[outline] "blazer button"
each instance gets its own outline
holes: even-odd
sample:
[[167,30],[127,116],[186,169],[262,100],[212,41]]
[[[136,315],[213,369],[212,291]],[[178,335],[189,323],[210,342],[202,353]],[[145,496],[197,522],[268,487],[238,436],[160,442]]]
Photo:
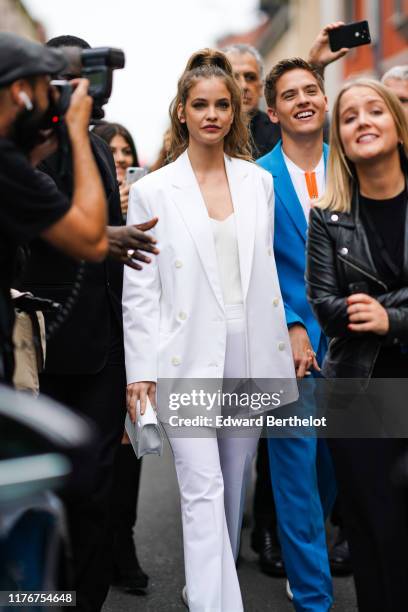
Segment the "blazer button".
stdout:
[[348,248],[346,247],[344,247],[340,249],[340,254],[343,255],[347,255],[348,253]]
[[183,264],[181,260],[176,260],[175,263],[175,267],[177,268],[181,268]]
[[282,351],[285,349],[285,343],[283,342],[279,342],[278,344],[278,348],[281,352]]
[[181,364],[181,362],[180,358],[176,357],[173,357],[171,361],[172,365],[177,366]]
[[276,296],[273,300],[273,304],[276,308],[279,304],[279,298],[277,297]]
[[339,218],[340,217],[336,214],[332,214],[331,217],[330,217],[332,221],[337,222]]
[[179,313],[179,319],[184,321],[185,320],[187,319],[187,314],[185,312],[181,311]]

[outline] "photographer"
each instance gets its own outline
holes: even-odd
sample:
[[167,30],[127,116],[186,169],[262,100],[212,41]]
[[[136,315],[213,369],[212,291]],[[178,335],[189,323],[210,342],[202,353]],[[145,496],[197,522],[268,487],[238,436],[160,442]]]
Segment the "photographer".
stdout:
[[63,71],[66,61],[61,53],[8,33],[0,33],[0,191],[1,195],[0,226],[0,380],[11,382],[14,366],[12,335],[14,315],[10,297],[18,247],[41,235],[51,245],[74,257],[98,261],[104,257],[107,249],[106,226],[106,205],[102,185],[89,143],[88,126],[93,100],[87,95],[87,80],[75,81],[75,88],[65,119],[72,151],[74,186],[71,199],[60,193],[53,182],[33,168],[56,148],[56,140],[52,136],[40,142],[42,129],[50,126],[51,97],[56,94],[50,86],[50,75]]
[[[71,495],[65,497],[71,539],[73,548],[75,589],[77,593],[77,610],[93,612],[101,608],[109,588],[112,541],[108,512],[113,474],[114,457],[120,445],[124,427],[126,379],[124,364],[121,302],[123,262],[136,269],[140,267],[134,259],[148,263],[151,259],[137,252],[137,248],[154,254],[158,252],[151,237],[143,232],[156,225],[154,219],[143,225],[123,227],[119,193],[114,161],[108,144],[91,132],[90,139],[93,156],[101,176],[108,205],[108,223],[109,257],[104,263],[83,265],[79,270],[76,262],[56,251],[42,240],[33,242],[24,282],[24,288],[41,297],[65,304],[71,303],[70,311],[48,342],[45,370],[40,376],[40,390],[85,416],[95,425],[97,436],[94,441],[91,454],[94,461],[95,478],[84,499],[73,499]],[[53,155],[44,161],[40,168],[53,178],[61,191],[69,195],[74,187],[73,175],[68,162],[64,176],[60,174],[59,156]],[[64,47],[67,54],[74,49],[89,49],[89,44],[75,37],[65,36],[49,41],[48,46]],[[102,105],[108,96],[102,95],[93,104],[92,123],[103,116]],[[76,78],[79,74],[71,67],[60,73],[60,77],[68,79]],[[48,331],[52,330],[55,321],[46,315]],[[78,466],[77,473],[81,474],[83,466]]]

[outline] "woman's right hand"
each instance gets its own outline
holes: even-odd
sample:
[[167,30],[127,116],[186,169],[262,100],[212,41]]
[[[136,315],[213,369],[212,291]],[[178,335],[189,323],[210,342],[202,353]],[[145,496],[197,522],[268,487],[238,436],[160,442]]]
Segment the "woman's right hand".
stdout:
[[144,381],[142,382],[131,383],[127,385],[127,411],[133,424],[136,420],[136,409],[137,401],[140,400],[140,412],[142,416],[145,412],[147,403],[147,396],[156,411],[156,382]]
[[130,186],[124,182],[122,182],[119,187],[120,199],[120,200],[122,215],[125,216],[127,215]]
[[387,311],[376,299],[369,295],[361,293],[350,295],[347,299],[347,311],[349,319],[348,330],[355,332],[371,332],[380,335],[386,335],[389,330],[389,319]]

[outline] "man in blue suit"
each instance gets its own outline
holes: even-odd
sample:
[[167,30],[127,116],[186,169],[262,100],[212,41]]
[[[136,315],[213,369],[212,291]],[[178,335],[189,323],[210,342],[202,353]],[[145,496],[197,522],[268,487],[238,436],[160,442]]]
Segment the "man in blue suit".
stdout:
[[[304,280],[306,236],[309,211],[314,201],[324,193],[325,169],[328,148],[323,142],[323,127],[328,106],[321,75],[309,64],[298,57],[277,63],[265,79],[265,94],[270,119],[281,126],[282,139],[271,152],[258,160],[259,164],[273,175],[275,194],[275,227],[274,250],[298,379],[313,372],[317,377],[327,346],[327,341],[314,317],[307,300]],[[332,603],[332,586],[326,544],[324,521],[330,510],[336,491],[334,475],[325,441],[311,437],[293,436],[289,438],[270,438],[268,444],[272,484],[276,507],[280,540],[285,566],[297,612],[328,612]]]

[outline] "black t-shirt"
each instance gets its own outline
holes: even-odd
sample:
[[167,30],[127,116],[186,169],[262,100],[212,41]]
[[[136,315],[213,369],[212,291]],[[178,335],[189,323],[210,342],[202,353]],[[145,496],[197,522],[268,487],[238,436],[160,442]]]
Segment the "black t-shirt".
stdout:
[[[367,234],[371,252],[376,267],[380,275],[389,287],[393,288],[398,285],[399,278],[403,265],[405,222],[407,211],[407,197],[405,188],[401,193],[392,198],[384,200],[376,200],[364,197],[360,194],[359,199],[363,223]],[[380,244],[384,248],[388,256],[384,257],[381,251]],[[388,265],[390,259],[393,265]],[[394,271],[394,266],[398,271]]]
[[[362,220],[366,231],[372,256],[379,275],[386,283],[391,291],[397,289],[401,286],[401,274],[403,267],[405,227],[405,222],[407,211],[407,193],[405,189],[394,198],[383,200],[376,200],[364,197],[360,194],[359,199],[360,203]],[[405,378],[408,374],[408,354],[398,346],[387,346],[380,349],[372,374],[372,378]],[[383,256],[382,249],[386,249],[387,257]],[[392,265],[388,265],[390,260]]]
[[15,269],[18,246],[29,242],[55,223],[66,213],[70,205],[68,199],[60,193],[52,180],[44,174],[32,168],[26,157],[18,150],[14,143],[4,138],[0,138],[0,359],[3,354],[3,360],[11,359],[12,345],[11,340],[14,316],[10,298],[10,289],[12,285]]

